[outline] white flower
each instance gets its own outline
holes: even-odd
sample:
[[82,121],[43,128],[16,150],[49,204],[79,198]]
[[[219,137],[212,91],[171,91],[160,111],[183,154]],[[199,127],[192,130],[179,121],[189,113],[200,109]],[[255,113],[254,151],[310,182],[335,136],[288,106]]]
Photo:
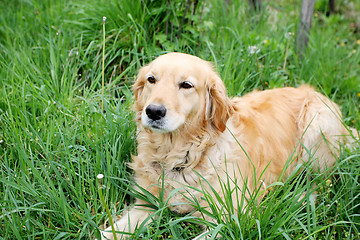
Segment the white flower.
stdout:
[[103,16],[103,22],[107,21],[106,20],[106,16]]
[[253,45],[255,46],[249,46],[248,49],[250,55],[256,54],[260,52],[260,50],[257,46]]
[[103,174],[99,174],[98,173],[97,178],[99,182],[99,187],[101,188],[105,187],[102,185],[104,176]]
[[291,32],[287,32],[286,34],[285,32],[285,38],[287,39],[291,39],[294,35],[295,34]]

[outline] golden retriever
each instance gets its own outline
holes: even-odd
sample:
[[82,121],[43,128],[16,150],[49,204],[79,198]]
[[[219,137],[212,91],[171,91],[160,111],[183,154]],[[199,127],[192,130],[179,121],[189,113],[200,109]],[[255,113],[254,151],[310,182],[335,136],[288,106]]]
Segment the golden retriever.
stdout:
[[[135,173],[134,178],[137,184],[157,197],[161,186],[158,181],[163,177],[164,183],[164,199],[175,189],[183,189],[170,198],[169,207],[172,211],[183,214],[191,212],[195,210],[188,199],[196,198],[202,207],[207,207],[207,203],[202,196],[202,192],[193,189],[202,189],[209,185],[223,198],[219,179],[225,181],[229,175],[237,177],[237,185],[241,190],[247,183],[245,197],[249,197],[252,191],[259,187],[264,189],[272,183],[287,176],[293,171],[296,164],[311,159],[313,168],[322,171],[334,164],[339,153],[339,146],[351,140],[350,133],[343,124],[340,111],[336,104],[309,86],[302,86],[298,88],[285,88],[253,92],[242,97],[228,98],[224,84],[210,63],[194,56],[180,53],[169,53],[159,57],[140,70],[134,86],[136,118],[138,131],[137,140],[137,156],[133,156],[131,166]],[[151,211],[142,206],[148,204],[138,198],[135,205],[114,224],[119,239],[125,236],[122,232],[132,233],[137,225],[150,218]],[[114,239],[110,226],[102,234],[102,239]],[[208,184],[201,185],[201,179],[207,180]],[[200,216],[200,212],[195,212],[194,216]],[[234,185],[234,181],[229,181]]]

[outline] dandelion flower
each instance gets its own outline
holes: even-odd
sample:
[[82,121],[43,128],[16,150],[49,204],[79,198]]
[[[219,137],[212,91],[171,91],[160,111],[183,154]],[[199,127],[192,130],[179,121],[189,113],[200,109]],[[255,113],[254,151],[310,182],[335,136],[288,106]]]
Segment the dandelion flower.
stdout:
[[256,54],[260,52],[260,49],[254,45],[255,46],[249,46],[248,49],[250,55]]
[[100,189],[103,187],[103,185],[102,187],[104,175],[102,174],[98,174],[97,177],[99,184]]

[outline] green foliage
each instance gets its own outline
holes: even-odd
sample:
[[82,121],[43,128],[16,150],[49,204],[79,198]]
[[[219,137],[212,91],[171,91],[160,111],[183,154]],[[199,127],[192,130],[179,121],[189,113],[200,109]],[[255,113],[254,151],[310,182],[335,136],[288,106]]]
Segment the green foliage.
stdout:
[[[249,14],[246,1],[233,1],[229,4],[221,0],[202,1],[104,0],[43,1],[37,0],[2,1],[0,12],[0,227],[0,239],[88,239],[98,235],[98,227],[107,217],[100,201],[96,176],[100,173],[105,175],[103,192],[112,213],[119,214],[126,204],[132,202],[133,197],[126,193],[131,187],[131,171],[126,166],[135,150],[135,125],[133,121],[131,86],[140,67],[164,52],[175,51],[190,53],[211,61],[225,82],[230,96],[242,95],[253,90],[304,84],[310,84],[340,104],[346,124],[360,128],[360,36],[353,19],[347,15],[345,7],[339,14],[326,16],[326,1],[317,1],[309,48],[302,59],[295,53],[295,36],[300,9],[299,1],[264,1],[263,12],[256,15]],[[215,219],[218,225],[188,216],[177,216],[165,209],[167,199],[155,199],[145,191],[136,192],[135,197],[141,196],[152,200],[158,219],[148,227],[142,226],[135,234],[138,239],[191,239],[202,231],[197,224],[208,226],[211,234],[227,239],[359,239],[360,191],[359,187],[360,159],[359,149],[344,151],[329,178],[309,172],[294,176],[281,186],[275,186],[260,204],[250,204],[246,214],[235,214],[231,206],[235,200],[228,197],[222,206],[217,205],[211,195],[207,196],[214,212],[202,211]],[[106,16],[105,63],[105,95],[101,95],[102,47],[102,16]],[[312,201],[308,193],[301,201],[299,195],[311,191],[315,182],[319,195],[317,202]],[[224,193],[232,192],[224,182]],[[360,8],[358,1],[352,1],[356,9]]]

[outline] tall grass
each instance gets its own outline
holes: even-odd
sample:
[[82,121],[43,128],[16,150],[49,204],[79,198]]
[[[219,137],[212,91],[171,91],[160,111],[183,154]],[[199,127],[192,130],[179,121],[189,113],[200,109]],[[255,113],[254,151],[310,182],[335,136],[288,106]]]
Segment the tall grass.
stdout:
[[[242,95],[255,89],[263,89],[309,83],[341,105],[346,124],[360,128],[359,98],[360,88],[360,34],[352,27],[355,20],[348,17],[345,3],[340,3],[340,13],[326,17],[323,1],[318,1],[308,49],[303,58],[299,58],[294,51],[294,39],[289,32],[296,33],[300,5],[298,1],[265,1],[264,12],[254,15],[248,13],[246,1],[233,1],[230,5],[221,0],[199,1],[195,9],[195,1],[187,8],[187,1],[117,1],[113,0],[57,1],[16,0],[2,2],[0,13],[0,200],[0,239],[86,239],[98,237],[98,228],[107,218],[99,194],[96,176],[100,173],[105,175],[103,193],[111,212],[118,215],[132,200],[134,195],[128,194],[131,187],[131,172],[126,165],[135,151],[135,129],[131,107],[133,101],[130,89],[139,67],[167,51],[179,51],[193,54],[213,62],[226,84],[230,95]],[[145,191],[134,193],[136,197],[147,198],[154,206],[156,216],[162,216],[149,226],[141,226],[135,234],[137,239],[190,239],[202,231],[198,224],[207,226],[213,236],[219,235],[226,239],[359,239],[360,225],[360,202],[359,198],[360,150],[344,150],[330,178],[307,171],[288,180],[280,187],[276,185],[259,205],[252,205],[246,214],[232,214],[230,206],[235,200],[230,198],[221,206],[214,204],[211,193],[208,199],[214,212],[201,211],[215,218],[216,224],[188,216],[176,216],[166,208],[167,199],[155,199]],[[319,195],[317,202],[312,201],[309,195],[298,202],[300,194],[311,191],[314,182]],[[104,41],[102,19],[104,15],[107,19]],[[104,95],[102,89],[102,69],[104,69]],[[353,1],[356,11],[360,10],[359,2]],[[224,182],[224,192],[233,191]],[[251,47],[260,50],[254,53]]]

